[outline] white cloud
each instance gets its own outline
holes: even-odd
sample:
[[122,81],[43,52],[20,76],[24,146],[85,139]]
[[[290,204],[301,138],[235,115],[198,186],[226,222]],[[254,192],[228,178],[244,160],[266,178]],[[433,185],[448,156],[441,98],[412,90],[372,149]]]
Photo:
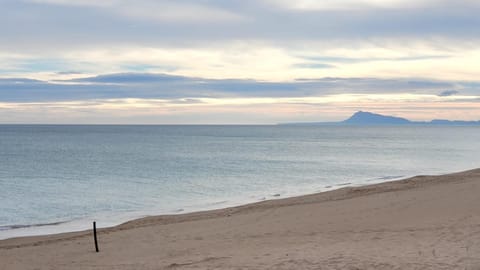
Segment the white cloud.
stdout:
[[[460,81],[477,81],[480,76],[480,49],[447,42],[443,42],[444,48],[438,48],[435,44],[414,42],[401,44],[385,43],[364,43],[360,42],[339,46],[335,43],[319,46],[315,43],[304,42],[299,46],[279,46],[262,42],[234,42],[220,44],[216,46],[192,47],[183,48],[128,46],[112,46],[108,49],[100,47],[60,52],[42,56],[46,59],[54,59],[67,64],[62,70],[35,70],[35,63],[39,61],[36,55],[9,56],[7,52],[0,54],[0,67],[9,68],[8,76],[28,77],[45,80],[65,79],[89,75],[128,72],[136,72],[165,73],[194,77],[222,79],[231,78],[244,78],[268,81],[290,81],[300,78],[342,77],[344,78],[359,77],[392,78],[424,78]],[[56,72],[65,70],[80,70],[85,74],[63,74],[61,79]],[[22,71],[20,67],[28,67],[29,59],[34,62],[31,69]]]
[[[446,6],[444,5],[458,6],[458,3],[446,1],[430,0],[298,0],[294,1],[284,0],[264,0],[268,3],[272,5],[288,9],[292,9],[308,11],[323,10],[345,10],[368,9],[374,8],[387,9],[396,9],[400,8],[404,9],[432,7],[433,6]],[[462,3],[475,4],[475,0],[463,0]]]

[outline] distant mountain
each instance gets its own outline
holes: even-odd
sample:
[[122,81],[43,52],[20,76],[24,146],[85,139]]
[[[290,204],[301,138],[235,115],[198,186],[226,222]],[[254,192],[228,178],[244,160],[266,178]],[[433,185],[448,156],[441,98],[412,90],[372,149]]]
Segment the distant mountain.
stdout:
[[292,123],[280,124],[283,125],[458,125],[480,125],[480,121],[453,121],[449,120],[437,119],[430,121],[425,122],[417,121],[411,121],[404,118],[384,115],[368,112],[358,111],[349,118],[343,121],[339,122],[323,122],[301,123]]
[[362,125],[360,124],[369,125],[396,125],[411,124],[412,122],[404,118],[397,117],[391,116],[386,116],[379,114],[372,113],[368,112],[358,111],[349,118],[341,122],[345,124]]

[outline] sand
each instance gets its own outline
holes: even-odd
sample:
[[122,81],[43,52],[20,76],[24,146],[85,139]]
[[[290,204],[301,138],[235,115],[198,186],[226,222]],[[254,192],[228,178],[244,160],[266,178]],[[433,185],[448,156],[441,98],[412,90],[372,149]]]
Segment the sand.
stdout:
[[350,187],[312,195],[269,201],[226,209],[173,216],[163,216],[149,217],[129,222],[116,227],[99,230],[100,253],[95,253],[92,232],[71,233],[49,236],[19,238],[0,241],[0,269],[207,269],[480,269],[480,169],[465,172],[440,176],[419,176],[405,180],[360,187]]

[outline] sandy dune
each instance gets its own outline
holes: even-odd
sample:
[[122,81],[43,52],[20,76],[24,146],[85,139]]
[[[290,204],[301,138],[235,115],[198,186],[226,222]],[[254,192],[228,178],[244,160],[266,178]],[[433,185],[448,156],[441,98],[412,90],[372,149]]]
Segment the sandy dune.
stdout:
[[213,269],[480,269],[480,169],[461,173],[439,176],[420,176],[405,180],[355,188],[347,188],[313,195],[270,201],[233,208],[175,216],[150,217],[130,222],[117,227],[101,230],[99,234],[100,253],[95,253],[91,232],[72,233],[50,236],[21,238],[0,241],[0,269]]

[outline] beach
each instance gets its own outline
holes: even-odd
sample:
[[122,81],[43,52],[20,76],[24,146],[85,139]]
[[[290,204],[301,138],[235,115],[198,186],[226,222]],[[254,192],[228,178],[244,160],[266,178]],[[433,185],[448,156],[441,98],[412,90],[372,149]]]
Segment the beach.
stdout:
[[465,172],[436,176],[419,176],[403,180],[358,187],[347,187],[317,194],[267,201],[230,208],[186,214],[148,217],[128,222],[118,226],[98,230],[100,252],[96,254],[91,231],[0,240],[0,269],[10,270],[39,269],[480,269],[480,169]]

